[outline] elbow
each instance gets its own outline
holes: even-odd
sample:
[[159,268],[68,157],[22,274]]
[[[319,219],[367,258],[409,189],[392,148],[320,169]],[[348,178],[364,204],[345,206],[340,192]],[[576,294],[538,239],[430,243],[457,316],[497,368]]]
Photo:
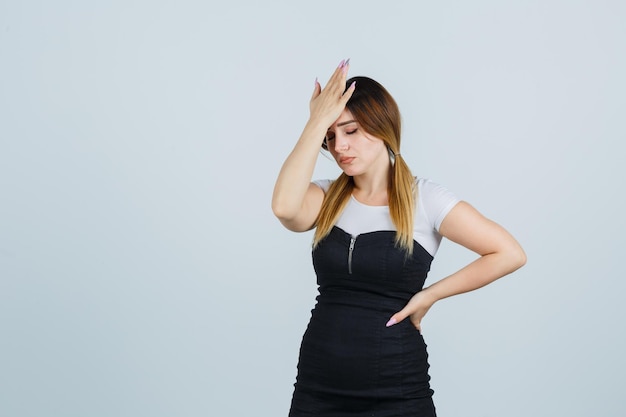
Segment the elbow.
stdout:
[[272,205],[272,209],[273,213],[284,227],[293,232],[304,232],[310,230],[314,225],[306,220],[302,215],[302,210],[295,209],[288,206],[280,205],[273,202]]
[[515,271],[519,269],[525,265],[527,261],[527,257],[525,251],[518,244],[515,248],[510,251],[509,257],[509,261],[511,268],[511,272]]
[[287,206],[274,199],[271,206],[273,214],[278,218],[281,222],[288,221],[294,217],[293,211]]
[[527,261],[527,257],[524,251],[522,250],[521,250],[517,257],[517,261],[515,269],[517,270],[525,265]]

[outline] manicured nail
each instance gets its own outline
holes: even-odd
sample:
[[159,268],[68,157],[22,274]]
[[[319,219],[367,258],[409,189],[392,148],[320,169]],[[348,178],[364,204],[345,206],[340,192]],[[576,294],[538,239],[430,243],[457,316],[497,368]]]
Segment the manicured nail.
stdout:
[[355,87],[356,81],[353,81],[350,86],[349,88],[351,88]]
[[318,82],[318,77],[316,77],[315,80],[315,86],[317,86]]
[[386,323],[386,327],[389,327],[395,325],[397,323],[395,319],[393,318],[392,318]]
[[345,61],[344,66],[348,66],[350,61],[350,58],[349,58]]
[[345,60],[342,60],[339,65],[338,68],[342,68],[344,65],[345,64]]

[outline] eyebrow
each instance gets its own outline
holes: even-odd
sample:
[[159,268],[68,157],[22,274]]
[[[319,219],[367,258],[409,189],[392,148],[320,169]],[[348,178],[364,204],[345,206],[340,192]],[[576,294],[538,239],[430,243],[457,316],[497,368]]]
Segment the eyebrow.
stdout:
[[[357,122],[355,121],[357,120],[351,120],[343,122],[337,124],[337,127],[341,127],[348,124],[353,123]],[[328,129],[329,131],[332,129]]]

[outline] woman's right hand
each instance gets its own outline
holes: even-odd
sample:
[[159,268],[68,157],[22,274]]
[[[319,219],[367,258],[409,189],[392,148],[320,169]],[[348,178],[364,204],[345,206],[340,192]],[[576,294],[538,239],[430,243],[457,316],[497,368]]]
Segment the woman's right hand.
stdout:
[[349,61],[342,61],[334,72],[323,90],[316,79],[313,95],[310,102],[310,121],[322,123],[328,129],[339,117],[345,108],[346,104],[352,95],[355,89],[354,81],[347,90],[345,89],[346,77],[349,67]]
[[309,230],[314,227],[324,199],[324,191],[318,186],[311,183],[316,161],[320,151],[321,142],[326,134],[329,127],[339,118],[355,89],[354,82],[346,91],[345,86],[348,63],[343,61],[339,65],[323,90],[316,80],[314,91],[310,103],[310,118],[294,148],[285,161],[277,178],[272,199],[272,209],[275,215],[287,229],[299,232]]

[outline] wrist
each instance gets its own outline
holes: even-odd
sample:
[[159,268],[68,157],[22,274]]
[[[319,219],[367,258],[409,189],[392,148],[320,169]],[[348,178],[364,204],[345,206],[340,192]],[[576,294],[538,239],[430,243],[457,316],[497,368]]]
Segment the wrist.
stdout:
[[335,121],[328,121],[326,120],[322,117],[311,115],[308,120],[305,127],[306,128],[323,131],[324,135],[328,129],[332,124]]
[[437,295],[435,291],[430,287],[426,287],[420,291],[420,293],[424,300],[431,306],[440,299]]
[[328,126],[323,122],[319,120],[309,119],[304,128],[302,133],[301,140],[308,142],[312,140],[317,144],[321,146],[328,129]]

